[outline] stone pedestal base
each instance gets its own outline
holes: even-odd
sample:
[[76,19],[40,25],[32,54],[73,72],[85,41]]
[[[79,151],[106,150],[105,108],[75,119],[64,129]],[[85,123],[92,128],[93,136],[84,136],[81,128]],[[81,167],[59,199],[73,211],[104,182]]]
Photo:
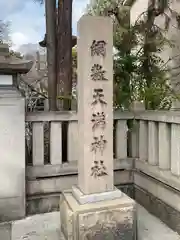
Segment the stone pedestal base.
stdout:
[[96,203],[96,202],[110,200],[117,199],[121,198],[121,197],[123,193],[121,191],[114,187],[114,190],[112,191],[104,192],[100,193],[96,193],[87,195],[84,195],[78,187],[74,186],[72,186],[72,193],[76,200],[81,204]]
[[121,240],[136,240],[136,213],[135,202],[130,198],[126,195],[122,193],[121,197],[118,199],[109,200],[101,201],[94,203],[80,204],[74,197],[71,191],[67,191],[62,194],[60,203],[61,225],[61,229],[63,233],[66,240]]

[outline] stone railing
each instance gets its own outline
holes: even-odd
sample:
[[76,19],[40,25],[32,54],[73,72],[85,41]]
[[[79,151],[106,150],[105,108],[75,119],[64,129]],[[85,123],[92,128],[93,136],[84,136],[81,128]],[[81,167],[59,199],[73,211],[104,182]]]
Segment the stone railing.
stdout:
[[[114,158],[118,160],[129,158],[139,158],[141,162],[145,162],[153,166],[157,166],[163,170],[169,170],[174,176],[180,176],[180,165],[177,160],[180,156],[179,146],[180,144],[180,113],[168,111],[142,111],[137,113],[129,112],[115,112],[114,115],[115,128],[114,135],[115,140],[114,143]],[[44,161],[44,123],[47,122],[50,124],[49,132],[50,140],[49,142],[50,146],[50,156],[49,165],[58,165],[66,162],[68,163],[77,162],[78,158],[78,139],[81,139],[78,136],[77,113],[73,112],[41,112],[35,113],[27,113],[26,121],[32,123],[32,166],[42,166],[46,165]],[[67,159],[63,159],[62,154],[62,122],[68,122],[67,141]]]
[[134,115],[136,121],[134,132],[134,142],[133,146],[135,151],[138,153],[138,157],[134,162],[134,166],[135,170],[133,175],[134,177],[134,199],[142,205],[176,231],[180,233],[179,221],[180,217],[180,204],[179,206],[180,198],[180,112],[172,111],[145,111]]
[[[57,194],[57,202],[58,204],[60,192],[71,187],[72,185],[77,183],[78,162],[78,141],[80,140],[80,136],[78,136],[78,125],[76,112],[34,112],[26,114],[26,122],[31,123],[32,143],[32,153],[27,162],[27,169],[26,173],[27,179],[27,195],[30,200],[35,196],[39,196],[51,194]],[[127,112],[114,113],[114,177],[115,185],[133,184],[133,176],[132,172],[133,166],[133,159],[128,148],[128,121],[132,121],[134,116],[133,113]],[[65,140],[62,136],[62,130],[66,121],[67,133]],[[47,138],[49,139],[48,143],[48,147],[46,143]],[[42,202],[39,208],[44,207]],[[29,211],[32,212],[38,211],[30,209]],[[47,158],[46,153],[48,148],[48,159]],[[47,125],[49,126],[47,130]]]
[[[30,161],[32,166],[42,166],[47,165],[44,160],[44,127],[45,123],[49,123],[49,144],[50,146],[49,165],[60,165],[58,164],[77,162],[78,158],[78,141],[80,140],[80,136],[78,136],[78,129],[77,116],[76,112],[37,112],[39,113],[34,112],[26,114],[26,122],[32,122],[32,160]],[[114,116],[115,128],[114,135],[115,133],[115,140],[114,155],[115,159],[120,160],[128,158],[126,157],[132,157],[128,153],[128,140],[127,136],[128,130],[128,125],[126,121],[133,120],[134,116],[133,113],[127,112],[115,112]],[[64,122],[68,123],[67,130],[67,158],[62,156],[62,147],[63,143],[62,134],[62,125]]]
[[[138,158],[143,163],[147,163],[152,166],[157,166],[163,170],[168,170],[175,176],[180,176],[180,165],[178,159],[180,156],[180,115],[178,112],[164,111],[143,111],[135,113],[129,112],[114,112],[114,156],[117,162],[129,158]],[[77,116],[76,112],[40,112],[27,113],[26,121],[32,123],[32,162],[30,165],[34,167],[39,167],[46,165],[52,166],[55,165],[61,165],[64,163],[72,163],[77,164],[78,156],[78,140],[80,136],[78,138],[78,131]],[[44,161],[44,124],[46,122],[50,123],[49,133],[50,157],[48,165]],[[62,134],[62,126],[63,122],[68,122],[67,139],[67,158],[63,160],[62,153],[62,147],[63,143]]]
[[[134,116],[137,125],[139,130],[137,133],[138,135],[138,159],[141,161],[136,161],[136,165],[137,167],[143,164],[147,164],[150,166],[155,166],[159,171],[157,177],[160,177],[166,181],[164,175],[159,175],[160,171],[167,171],[171,175],[175,177],[180,177],[180,113],[172,111],[145,111]],[[169,184],[169,176],[167,180]]]
[[[160,192],[159,192],[146,183],[148,176],[160,182],[173,188],[180,191],[180,182],[179,178],[180,174],[180,113],[172,111],[154,111],[122,112],[114,112],[114,173],[115,185],[132,184],[136,185],[153,193],[152,194],[161,199]],[[27,174],[27,193],[30,198],[37,195],[52,194],[57,194],[57,199],[59,199],[59,194],[62,190],[70,188],[72,185],[77,183],[77,174],[78,168],[77,164],[78,156],[78,138],[80,141],[80,136],[78,136],[78,131],[77,116],[76,112],[35,112],[26,114],[26,122],[32,122],[32,158],[27,167],[26,176]],[[49,122],[49,157],[48,162],[45,161],[44,154],[45,149],[44,138],[44,124]],[[66,156],[62,155],[63,150],[62,127],[65,121],[67,124],[67,135]],[[171,197],[165,200],[168,205],[172,205]]]

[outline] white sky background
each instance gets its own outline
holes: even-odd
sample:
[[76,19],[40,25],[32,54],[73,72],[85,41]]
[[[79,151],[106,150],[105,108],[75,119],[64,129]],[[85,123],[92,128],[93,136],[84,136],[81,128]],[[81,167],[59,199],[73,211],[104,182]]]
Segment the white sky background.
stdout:
[[[34,0],[0,0],[0,16],[1,20],[6,20],[11,22],[10,30],[10,34],[13,45],[13,49],[17,50],[21,45],[31,43],[36,44],[43,39],[45,31],[45,25],[44,6],[40,6],[38,3],[34,3]],[[84,12],[86,7],[90,0],[73,0],[73,9],[72,18],[73,34],[76,34],[76,30],[77,22]]]

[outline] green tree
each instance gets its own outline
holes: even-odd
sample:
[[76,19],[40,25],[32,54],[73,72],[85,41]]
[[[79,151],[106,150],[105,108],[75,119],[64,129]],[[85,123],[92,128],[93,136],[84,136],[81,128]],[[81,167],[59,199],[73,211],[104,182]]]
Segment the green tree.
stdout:
[[128,108],[130,103],[134,100],[144,100],[147,109],[159,109],[170,108],[172,99],[175,96],[169,83],[167,66],[160,57],[159,53],[161,53],[166,45],[172,46],[171,42],[164,37],[164,33],[168,28],[170,20],[167,16],[165,19],[165,29],[164,31],[156,26],[155,19],[161,14],[165,13],[166,8],[169,7],[168,2],[162,6],[160,0],[158,6],[155,5],[155,1],[153,0],[145,12],[140,15],[135,24],[131,25],[130,22],[130,6],[126,6],[122,4],[123,1],[116,0],[112,1],[108,0],[99,0],[89,5],[88,4],[87,12],[92,15],[108,16],[112,17],[114,24],[114,45],[116,52],[114,55],[114,103],[116,108]]

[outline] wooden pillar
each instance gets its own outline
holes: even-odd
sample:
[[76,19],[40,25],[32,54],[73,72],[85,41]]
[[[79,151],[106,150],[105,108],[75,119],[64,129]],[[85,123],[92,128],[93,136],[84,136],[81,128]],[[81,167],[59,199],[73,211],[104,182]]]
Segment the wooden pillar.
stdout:
[[71,108],[71,101],[68,97],[72,96],[71,95],[72,89],[72,0],[59,0],[58,7],[58,11],[57,32],[57,95],[60,96],[64,96],[62,105],[59,105],[60,101],[58,101],[58,108],[62,108],[65,110],[70,110]]
[[56,0],[47,0],[45,1],[46,15],[46,22],[47,42],[47,53],[48,73],[48,89],[49,105],[49,109],[52,110],[56,110],[56,85],[57,87],[56,80]]

